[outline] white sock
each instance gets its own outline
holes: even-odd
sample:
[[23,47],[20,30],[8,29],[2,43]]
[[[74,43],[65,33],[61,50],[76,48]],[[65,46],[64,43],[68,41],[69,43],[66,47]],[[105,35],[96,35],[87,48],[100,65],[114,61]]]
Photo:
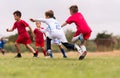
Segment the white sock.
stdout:
[[74,42],[78,40],[79,39],[79,35],[77,36],[72,38],[72,42]]
[[74,42],[78,40],[80,38],[81,38],[80,41],[84,40],[83,39],[83,36],[81,32],[78,36],[72,38],[72,42]]
[[85,46],[83,45],[82,44],[81,48],[83,52],[87,51]]

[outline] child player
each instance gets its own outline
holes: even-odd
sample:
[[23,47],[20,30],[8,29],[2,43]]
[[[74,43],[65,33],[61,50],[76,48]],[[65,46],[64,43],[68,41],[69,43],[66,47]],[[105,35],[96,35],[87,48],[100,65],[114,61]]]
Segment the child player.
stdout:
[[5,44],[8,40],[3,37],[1,38],[0,39],[0,50],[3,55],[5,54],[4,46]]
[[34,49],[30,46],[31,42],[30,37],[26,29],[28,27],[32,33],[33,34],[32,30],[28,23],[27,23],[23,20],[21,19],[21,15],[22,15],[20,11],[16,11],[13,13],[14,17],[14,18],[16,21],[11,29],[7,29],[7,32],[11,32],[15,30],[16,28],[18,31],[18,37],[15,43],[15,45],[17,49],[17,53],[16,57],[20,58],[21,56],[22,58],[20,51],[20,44],[24,44],[26,47],[27,48],[33,53],[34,57],[37,57],[37,54],[36,54]]
[[60,48],[64,58],[66,58],[67,57],[63,48],[61,44],[61,41],[64,35],[63,34],[62,28],[61,27],[59,23],[55,18],[54,16],[54,12],[51,10],[49,10],[45,12],[45,17],[46,19],[43,18],[42,20],[42,18],[38,19],[29,19],[33,22],[42,22],[46,24],[47,24],[47,28],[46,31],[48,32],[47,39],[47,54],[48,52],[51,58],[53,57],[51,47],[51,40],[54,40],[58,42],[56,42]]
[[41,23],[40,22],[36,22],[37,29],[36,27],[34,31],[35,36],[35,40],[36,44],[35,42],[36,48],[36,54],[38,54],[39,50],[38,51],[39,47],[41,47],[43,52],[44,56],[46,56],[46,50],[44,48],[44,37],[43,32],[39,31],[43,29],[45,29],[41,27]]
[[82,53],[80,57],[79,58],[80,60],[84,59],[87,53],[86,47],[85,46],[86,40],[88,40],[90,36],[92,31],[91,30],[87,23],[86,22],[83,16],[79,11],[78,13],[78,6],[77,5],[73,5],[69,8],[70,12],[71,15],[62,26],[63,27],[68,24],[75,23],[77,27],[77,29],[76,33],[75,33],[73,38],[72,41],[74,42],[79,39],[80,39],[81,43],[80,48],[81,46],[82,52]]

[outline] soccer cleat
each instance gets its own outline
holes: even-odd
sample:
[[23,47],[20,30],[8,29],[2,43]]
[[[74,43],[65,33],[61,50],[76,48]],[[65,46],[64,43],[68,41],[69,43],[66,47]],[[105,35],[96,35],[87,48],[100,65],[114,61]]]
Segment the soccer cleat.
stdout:
[[67,58],[67,56],[63,56],[63,58]]
[[21,58],[22,57],[20,53],[19,53],[14,57],[17,58]]
[[53,58],[52,51],[53,50],[48,50],[47,53],[50,57],[51,58]]
[[82,49],[76,44],[75,43],[75,47],[80,54],[82,54]]
[[35,52],[33,57],[38,57],[38,54],[36,53]]
[[5,52],[6,51],[1,51],[4,56]]
[[79,60],[83,60],[86,56],[87,55],[87,51],[85,51],[79,58]]

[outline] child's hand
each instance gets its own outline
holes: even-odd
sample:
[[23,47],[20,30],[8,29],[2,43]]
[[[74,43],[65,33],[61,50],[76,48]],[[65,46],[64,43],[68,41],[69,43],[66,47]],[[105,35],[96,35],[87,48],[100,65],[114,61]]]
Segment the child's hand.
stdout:
[[31,22],[35,22],[35,20],[31,18],[30,20]]

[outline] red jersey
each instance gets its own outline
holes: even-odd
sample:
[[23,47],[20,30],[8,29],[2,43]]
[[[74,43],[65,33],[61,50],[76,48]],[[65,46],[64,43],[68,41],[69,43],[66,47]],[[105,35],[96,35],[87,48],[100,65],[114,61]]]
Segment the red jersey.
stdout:
[[[36,46],[39,46],[44,47],[44,36],[42,32],[41,33],[40,29],[36,28],[35,27],[34,33],[36,37],[35,38],[36,42]],[[40,28],[42,29],[44,28]]]
[[75,23],[77,27],[77,33],[78,31],[84,34],[86,33],[90,33],[92,31],[86,22],[82,14],[77,12],[77,13],[74,14],[69,17],[66,21],[68,24]]
[[30,44],[31,42],[30,37],[26,29],[26,27],[30,27],[28,26],[30,25],[23,20],[19,20],[21,21],[16,21],[14,24],[13,29],[12,27],[13,30],[16,29],[18,30],[18,37],[16,41],[18,43],[26,44]]

